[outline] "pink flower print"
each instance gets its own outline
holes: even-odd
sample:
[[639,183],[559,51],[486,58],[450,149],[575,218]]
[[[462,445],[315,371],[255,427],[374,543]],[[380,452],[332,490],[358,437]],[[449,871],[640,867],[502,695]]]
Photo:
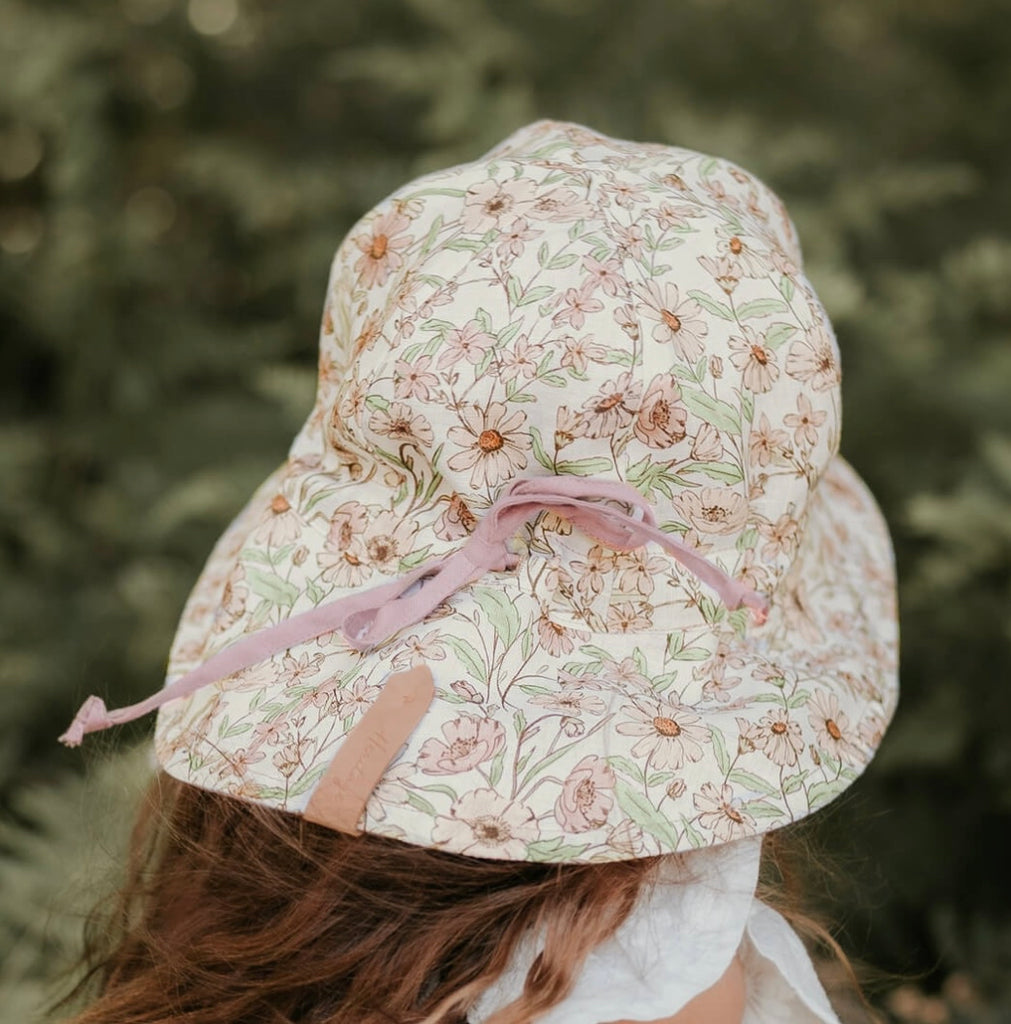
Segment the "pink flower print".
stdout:
[[823,391],[838,385],[841,377],[835,345],[831,337],[823,327],[819,326],[806,332],[805,339],[796,341],[792,344],[786,363],[786,371],[789,376],[808,384],[816,391]]
[[365,351],[371,348],[381,336],[383,323],[382,313],[378,310],[370,313],[363,324],[359,333],[354,339],[351,347],[352,351],[352,359],[356,359]]
[[726,703],[733,698],[731,691],[737,687],[742,681],[741,677],[729,677],[721,673],[710,676],[703,685],[702,690],[703,695],[708,699]]
[[582,266],[589,279],[586,285],[593,288],[601,287],[607,295],[615,297],[628,291],[628,284],[623,274],[621,264],[619,260],[612,258],[602,262],[595,259],[591,256],[584,256]]
[[729,488],[715,487],[704,487],[698,490],[682,491],[676,496],[673,503],[675,510],[691,525],[702,533],[715,534],[731,534],[741,528],[746,520],[748,509],[746,501],[740,493]]
[[640,407],[641,395],[641,383],[633,378],[631,373],[625,372],[620,375],[616,381],[607,381],[582,407],[584,418],[584,436],[589,438],[610,437],[630,424]]
[[434,439],[433,428],[425,416],[415,413],[409,405],[401,402],[394,402],[386,409],[377,409],[369,419],[369,428],[379,435],[388,437],[395,442],[419,446],[431,446]]
[[402,641],[402,645],[391,664],[394,669],[401,670],[435,661],[446,660],[446,650],[437,632],[432,632],[422,638],[415,634],[410,635]]
[[638,666],[633,658],[627,657],[620,662],[613,662],[604,666],[602,674],[604,678],[625,687],[637,688],[648,688],[652,686],[651,682],[640,672]]
[[755,737],[758,748],[774,763],[781,766],[791,766],[796,765],[799,753],[804,749],[804,742],[799,724],[789,719],[787,711],[780,708],[765,714],[759,721]]
[[272,762],[284,778],[291,778],[300,767],[304,768],[304,755],[310,744],[310,740],[302,739],[296,742],[288,743],[284,748],[273,755]]
[[646,190],[641,186],[634,185],[619,181],[601,185],[600,190],[601,195],[611,197],[617,206],[626,209],[632,208],[636,204],[647,203],[648,196]]
[[464,359],[470,363],[475,365],[481,362],[490,346],[495,345],[495,339],[483,330],[481,323],[475,319],[471,319],[462,328],[450,330],[447,334],[444,350],[440,356],[437,365],[439,369],[445,369],[454,365]]
[[485,181],[468,189],[462,216],[462,227],[467,232],[482,234],[492,228],[500,228],[505,223],[511,223],[532,204],[536,196],[537,184],[530,178],[519,178],[500,183],[494,180]]
[[415,398],[427,402],[431,400],[431,389],[438,385],[438,377],[429,370],[433,359],[429,356],[419,356],[411,363],[401,359],[396,362],[394,368],[395,397],[402,399]]
[[377,685],[369,683],[365,677],[359,676],[350,683],[340,687],[334,691],[334,700],[335,710],[338,716],[343,719],[365,712],[373,705],[381,692],[381,688]]
[[270,746],[282,746],[292,741],[292,736],[290,726],[286,720],[275,720],[268,722],[261,722],[255,725],[253,733],[255,741],[258,745],[266,744]]
[[448,816],[437,817],[431,836],[434,846],[449,845],[456,853],[492,859],[521,860],[525,858],[528,844],[538,839],[540,834],[535,814],[529,807],[517,802],[510,802],[490,789],[486,788],[473,791],[459,798],[453,805]]
[[808,702],[809,722],[816,729],[820,748],[837,759],[851,765],[857,765],[862,759],[862,752],[851,729],[849,716],[840,710],[838,696],[819,689]]
[[661,449],[669,447],[684,438],[687,419],[687,410],[681,402],[681,392],[673,374],[657,374],[650,383],[643,398],[634,429],[637,438],[651,448]]
[[764,393],[770,390],[780,374],[774,351],[764,344],[764,338],[746,324],[743,328],[745,337],[731,336],[729,342],[732,364],[742,372],[744,386],[754,393]]
[[458,287],[457,282],[451,280],[434,289],[419,305],[417,311],[421,318],[426,319],[432,316],[436,307],[450,303],[455,296]]
[[644,256],[643,248],[645,239],[642,229],[636,224],[628,226],[617,224],[610,224],[608,232],[614,240],[617,250],[622,257],[637,260],[642,260]]
[[306,650],[296,658],[289,650],[283,655],[282,670],[277,677],[275,685],[279,685],[286,689],[304,685],[312,677],[318,675],[325,660],[325,655],[321,653],[310,655]]
[[590,362],[603,362],[607,355],[607,350],[601,345],[594,343],[592,334],[579,339],[567,334],[563,340],[565,350],[559,363],[563,367],[573,369],[578,374],[585,374]]
[[719,842],[729,842],[754,834],[756,829],[755,820],[744,808],[740,799],[734,797],[733,788],[728,784],[723,784],[718,790],[713,783],[705,783],[693,798],[694,805],[700,812],[698,820],[701,827],[712,832]]
[[739,211],[741,207],[740,201],[733,195],[727,192],[724,181],[715,177],[711,177],[702,179],[701,186],[719,205],[724,206],[734,211]]
[[720,460],[724,452],[722,441],[718,430],[710,423],[702,423],[692,443],[691,456],[693,460],[703,462],[714,462]]
[[414,313],[417,309],[416,293],[422,283],[415,269],[408,269],[400,278],[391,292],[391,299],[396,307],[408,313]]
[[464,713],[458,718],[444,724],[441,730],[445,741],[432,737],[424,741],[417,761],[423,773],[433,775],[450,775],[470,770],[491,759],[502,749],[505,743],[505,731],[501,724],[492,719]]
[[686,762],[698,762],[703,756],[703,744],[709,741],[709,732],[695,713],[686,706],[668,701],[644,698],[622,708],[630,717],[616,726],[617,732],[623,735],[641,737],[632,748],[633,756],[645,759],[647,764],[658,770],[682,768]]
[[554,814],[559,824],[566,832],[575,833],[590,831],[605,825],[614,803],[613,791],[616,783],[614,773],[604,758],[588,755],[578,762],[566,778],[562,786],[562,791],[555,803]]
[[403,234],[410,225],[410,220],[394,209],[378,217],[372,222],[370,231],[356,236],[352,241],[362,254],[353,267],[358,277],[358,283],[368,289],[385,284],[389,274],[404,264],[401,252],[413,243],[413,236]]
[[629,595],[647,598],[653,594],[655,587],[654,579],[664,573],[668,565],[664,558],[652,553],[646,548],[640,548],[634,551],[619,554],[616,559],[618,574],[618,591],[623,595]]
[[748,664],[748,660],[742,655],[733,651],[726,642],[721,640],[713,654],[708,666],[709,672],[723,676],[727,668],[742,669]]
[[827,412],[823,410],[815,411],[806,395],[800,394],[797,398],[797,413],[786,414],[783,421],[785,426],[794,430],[794,442],[799,446],[813,447],[818,441],[818,429],[825,421],[827,417]]
[[463,407],[458,413],[463,425],[450,427],[448,439],[464,449],[448,459],[448,467],[456,471],[471,470],[470,485],[474,488],[494,488],[509,480],[527,465],[526,451],[530,450],[532,443],[529,434],[524,431],[527,416],[520,410],[509,411],[502,402],[491,402],[485,412],[476,404]]
[[509,382],[521,378],[529,380],[536,376],[539,363],[544,355],[544,349],[542,345],[530,342],[525,334],[517,338],[515,342],[501,353],[501,357],[498,366],[498,376],[504,382]]
[[586,599],[592,600],[596,596],[603,592],[605,585],[605,576],[613,571],[615,565],[614,554],[607,554],[601,545],[594,545],[589,549],[585,561],[579,560],[573,560],[572,567],[579,575],[576,585],[578,592]]
[[261,751],[252,752],[243,747],[229,754],[222,753],[222,760],[217,773],[219,780],[231,775],[241,778],[247,774],[251,766],[266,759],[266,753]]
[[226,580],[219,604],[214,610],[212,628],[214,632],[225,632],[244,614],[248,597],[248,590],[245,584],[245,570],[241,564],[236,564],[235,568]]
[[659,227],[664,231],[687,227],[690,218],[697,218],[705,215],[695,207],[684,204],[673,204],[664,200],[657,209],[651,211],[651,215],[655,218]]
[[278,492],[271,500],[264,512],[254,536],[256,543],[270,547],[281,547],[295,541],[300,537],[302,530],[301,518],[284,495]]
[[626,633],[650,629],[652,625],[652,608],[644,602],[636,602],[625,601],[609,605],[607,612],[607,628],[609,632]]
[[641,332],[639,324],[633,309],[630,305],[623,305],[614,310],[613,317],[615,321],[626,335],[633,341],[638,341]]
[[586,635],[554,621],[547,614],[542,613],[537,622],[538,640],[540,645],[550,656],[555,657],[571,653],[574,647],[573,638],[581,640],[587,639]]
[[589,218],[595,212],[593,206],[588,202],[580,198],[573,189],[562,187],[556,187],[545,193],[540,194],[534,201],[529,211],[531,217],[542,221],[565,222]]
[[781,553],[791,554],[796,549],[800,541],[799,524],[793,516],[788,513],[784,513],[773,523],[759,523],[759,531],[767,542],[762,549],[762,557],[767,561],[771,561]]
[[366,528],[363,538],[363,542],[369,562],[381,571],[388,574],[399,572],[399,561],[411,553],[418,524],[404,519],[399,512],[384,509]]
[[779,456],[789,456],[789,436],[785,431],[772,428],[767,415],[763,412],[760,417],[758,427],[752,430],[749,442],[749,453],[751,465],[767,466]]
[[499,257],[505,261],[509,261],[522,255],[525,250],[525,242],[529,241],[542,235],[542,231],[530,228],[527,220],[521,217],[516,217],[507,231],[502,234],[496,250]]
[[469,702],[479,704],[483,702],[483,699],[479,692],[465,679],[458,679],[450,684],[451,690],[459,697]]
[[586,314],[601,311],[604,307],[601,301],[592,297],[592,282],[588,285],[584,284],[580,289],[572,288],[565,289],[564,297],[560,300],[561,308],[553,315],[552,324],[557,327],[567,323],[577,329],[584,327]]
[[470,535],[477,525],[477,518],[458,494],[454,492],[448,496],[443,495],[438,500],[445,503],[447,507],[443,511],[436,522],[435,529],[436,536],[443,540],[457,540],[462,539]]
[[644,318],[655,322],[650,335],[659,343],[672,345],[676,355],[693,364],[704,352],[703,340],[708,334],[708,324],[702,316],[702,308],[695,300],[688,298],[682,300],[677,286],[669,282],[663,285],[651,280],[634,286],[633,291],[639,300],[637,308]]
[[563,684],[557,692],[548,694],[537,694],[529,698],[530,703],[573,718],[578,717],[585,713],[596,715],[604,714],[607,706],[604,701],[596,695],[587,693],[571,684],[567,685]]
[[353,587],[365,581],[371,573],[363,540],[368,517],[367,509],[359,501],[342,503],[332,514],[323,551],[317,554],[317,563],[322,569],[321,578],[326,582],[332,582],[341,587]]
[[796,261],[778,245],[774,245],[771,249],[769,255],[771,264],[774,270],[791,279],[795,279],[799,273],[799,267]]
[[724,256],[715,260],[708,256],[699,256],[698,261],[703,268],[714,280],[725,293],[729,295],[736,289],[742,275],[740,266],[734,261]]
[[394,330],[390,346],[392,348],[397,348],[414,334],[418,318],[416,314],[406,316],[398,316],[394,318],[393,323]]

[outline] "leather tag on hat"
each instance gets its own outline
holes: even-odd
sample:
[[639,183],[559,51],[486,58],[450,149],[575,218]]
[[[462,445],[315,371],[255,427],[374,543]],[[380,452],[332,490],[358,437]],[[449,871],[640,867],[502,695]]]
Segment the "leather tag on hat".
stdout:
[[369,798],[389,764],[417,726],[429,707],[435,695],[434,679],[429,668],[423,664],[388,677],[378,698],[348,734],[313,793],[303,814],[304,819],[347,833],[360,834],[357,825]]

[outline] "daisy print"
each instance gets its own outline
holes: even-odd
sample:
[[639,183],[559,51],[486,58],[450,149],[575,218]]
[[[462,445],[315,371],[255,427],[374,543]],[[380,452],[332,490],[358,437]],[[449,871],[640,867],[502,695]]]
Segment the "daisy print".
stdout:
[[702,314],[702,308],[695,300],[681,297],[678,287],[672,283],[661,285],[652,280],[635,286],[633,290],[638,299],[638,312],[648,321],[652,321],[654,325],[649,331],[653,340],[663,344],[671,344],[677,356],[693,364],[704,353],[704,340],[708,334],[708,325]]
[[384,285],[389,275],[403,265],[402,252],[412,244],[413,237],[405,233],[410,225],[409,219],[394,209],[374,219],[369,232],[356,236],[353,242],[362,254],[353,268],[358,275],[358,283],[368,289]]
[[478,405],[466,406],[458,412],[463,425],[449,427],[448,439],[463,449],[449,458],[448,465],[453,470],[471,470],[470,483],[473,488],[492,488],[501,485],[527,466],[526,452],[531,448],[531,438],[524,428],[527,416],[520,410],[509,411],[503,403],[491,402],[484,413]]
[[685,706],[667,701],[644,698],[622,708],[629,717],[617,725],[617,732],[624,735],[641,737],[632,748],[633,756],[644,759],[654,769],[681,769],[686,762],[698,762],[703,756],[703,744],[709,741],[709,731],[694,712]]
[[731,360],[736,368],[742,371],[744,387],[755,393],[769,392],[780,375],[774,351],[764,343],[764,338],[746,324],[742,329],[745,337],[735,336],[730,337]]
[[818,689],[807,704],[810,724],[816,730],[819,746],[837,759],[851,765],[859,763],[863,757],[858,741],[859,736],[851,727],[849,716],[840,709],[838,696]]
[[714,838],[720,842],[729,842],[756,833],[756,824],[754,818],[745,810],[740,799],[734,797],[733,788],[728,784],[723,784],[719,789],[712,783],[705,783],[693,798],[694,805],[700,813],[698,819],[701,827],[713,832]]

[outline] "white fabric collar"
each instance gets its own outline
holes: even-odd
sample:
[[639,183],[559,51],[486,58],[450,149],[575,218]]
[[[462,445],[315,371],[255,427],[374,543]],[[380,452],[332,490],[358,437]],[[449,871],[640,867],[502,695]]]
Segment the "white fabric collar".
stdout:
[[[645,890],[633,911],[611,938],[591,951],[571,993],[539,1018],[537,1024],[596,1024],[617,1020],[650,1021],[672,1015],[720,979],[738,950],[746,970],[748,1001],[743,1024],[839,1024],[801,942],[785,920],[755,898],[762,837],[754,837],[665,860],[655,886]],[[505,972],[485,991],[468,1015],[469,1024],[483,1024],[491,1014],[519,996],[532,961],[543,947],[543,934],[522,940]]]

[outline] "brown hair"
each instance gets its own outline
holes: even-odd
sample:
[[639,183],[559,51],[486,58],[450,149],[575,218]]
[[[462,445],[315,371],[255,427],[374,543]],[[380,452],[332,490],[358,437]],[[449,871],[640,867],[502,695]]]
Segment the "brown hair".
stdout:
[[[521,997],[490,1019],[489,1024],[525,1024],[568,994],[586,954],[619,926],[654,873],[659,857],[597,864],[545,864],[483,860],[417,847],[372,834],[350,837],[285,813],[185,785],[160,772],[148,792],[134,831],[125,884],[111,905],[99,909],[89,922],[85,977],[64,1004],[98,994],[71,1024],[234,1024],[459,1024],[476,998],[503,970],[517,942],[529,928],[545,927],[545,947],[531,971]],[[800,917],[795,923],[843,956],[824,928]],[[780,896],[789,883],[781,849],[772,864]]]

